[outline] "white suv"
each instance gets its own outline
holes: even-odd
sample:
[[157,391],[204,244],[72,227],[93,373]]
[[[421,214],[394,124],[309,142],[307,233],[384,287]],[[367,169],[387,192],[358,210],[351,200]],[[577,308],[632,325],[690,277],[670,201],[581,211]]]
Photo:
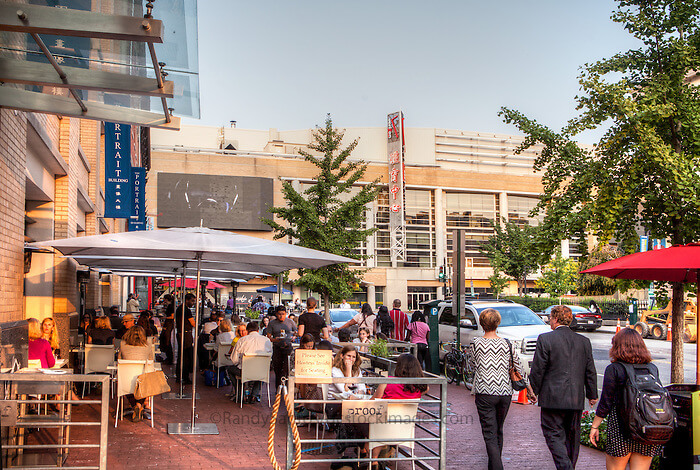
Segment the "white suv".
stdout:
[[[484,332],[478,321],[478,316],[484,309],[493,308],[501,314],[501,322],[497,330],[498,335],[511,341],[515,345],[526,373],[529,374],[536,346],[537,339],[540,334],[551,331],[550,327],[537,315],[530,309],[520,304],[504,300],[467,300],[465,308],[465,316],[461,319],[460,338],[461,344],[465,346],[469,345],[474,337],[483,336]],[[439,332],[439,342],[446,342],[455,341],[457,334],[457,319],[452,307],[452,302],[448,300],[438,304]],[[440,353],[440,360],[445,355],[441,348]]]

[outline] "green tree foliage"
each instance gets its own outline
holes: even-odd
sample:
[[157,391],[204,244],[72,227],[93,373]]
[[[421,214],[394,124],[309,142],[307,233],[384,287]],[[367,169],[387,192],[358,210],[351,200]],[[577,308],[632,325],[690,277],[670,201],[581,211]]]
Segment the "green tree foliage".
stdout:
[[[323,128],[318,128],[313,135],[314,141],[308,146],[309,151],[299,151],[305,160],[318,168],[318,173],[314,178],[314,184],[301,193],[295,190],[289,181],[283,181],[283,195],[288,204],[284,207],[276,207],[269,210],[285,223],[272,220],[265,220],[275,231],[275,239],[287,237],[302,246],[356,259],[363,259],[354,252],[376,229],[362,229],[362,223],[365,217],[365,206],[376,198],[379,188],[376,181],[366,184],[357,191],[353,191],[353,185],[359,181],[366,172],[367,164],[362,161],[347,161],[357,144],[357,139],[342,149],[343,132],[334,128],[329,114]],[[322,295],[327,320],[329,320],[329,304],[351,296],[353,286],[362,281],[363,270],[351,268],[346,264],[338,264],[312,270],[306,269],[299,270],[300,278],[294,282]]]
[[497,299],[508,285],[510,281],[509,277],[502,276],[498,270],[494,269],[494,274],[488,278],[490,283],[490,286],[493,292],[496,296]]
[[559,297],[576,288],[578,275],[579,265],[575,260],[563,258],[559,250],[556,254],[544,268],[540,279],[536,280],[536,286],[542,289],[552,297]]
[[[697,240],[700,229],[700,180],[696,172],[700,159],[700,89],[690,84],[700,70],[700,0],[617,0],[618,6],[611,19],[622,26],[639,41],[639,47],[582,67],[580,78],[581,93],[577,98],[579,113],[558,133],[514,110],[503,108],[501,113],[506,122],[515,124],[527,137],[523,149],[539,142],[545,146],[535,164],[535,169],[544,171],[544,192],[536,209],[545,213],[542,228],[546,236],[541,239],[550,245],[561,239],[592,232],[604,243],[614,236],[627,252],[633,251],[637,241],[637,230],[640,226],[652,238],[669,238],[674,245]],[[673,328],[671,381],[678,382],[683,380],[681,328]],[[571,140],[580,132],[608,126],[593,152],[582,149]],[[682,324],[682,286],[674,285],[673,323]]]
[[522,294],[526,286],[526,279],[529,274],[537,270],[540,256],[536,246],[536,236],[537,228],[529,225],[520,226],[513,222],[504,221],[503,224],[494,224],[495,233],[481,246],[480,251],[488,257],[495,272],[502,272],[516,280],[518,284],[518,293]]
[[[585,274],[581,274],[578,278],[576,291],[580,295],[588,296],[613,295],[618,288],[618,282],[609,278],[595,275]],[[580,272],[608,261],[618,258],[624,254],[621,249],[611,245],[607,244],[596,246],[586,259],[580,263]]]

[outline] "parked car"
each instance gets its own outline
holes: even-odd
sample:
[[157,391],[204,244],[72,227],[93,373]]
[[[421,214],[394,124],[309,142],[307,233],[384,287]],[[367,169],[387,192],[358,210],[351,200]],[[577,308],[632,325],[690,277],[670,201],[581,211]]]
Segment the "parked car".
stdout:
[[[595,313],[582,306],[568,305],[568,307],[572,309],[573,319],[570,327],[574,330],[594,331],[602,326],[602,316]],[[545,308],[543,314],[548,319],[552,309],[555,305]]]
[[[536,314],[526,306],[505,300],[471,300],[466,302],[465,309],[465,314],[460,323],[460,338],[462,346],[470,344],[473,338],[484,334],[483,329],[477,320],[480,313],[487,308],[493,308],[501,314],[501,323],[497,330],[499,336],[510,340],[515,345],[526,373],[529,373],[535,350],[537,339],[540,334],[551,331],[550,327]],[[452,307],[452,301],[445,301],[438,304],[439,338],[441,342],[447,342],[455,340],[457,335],[457,319]],[[440,358],[444,357],[444,352],[440,351]]]
[[[358,311],[351,309],[333,308],[329,310],[332,327],[333,329],[342,327],[345,323],[357,315]],[[352,325],[354,326],[350,327],[351,333],[355,334],[358,329],[357,325]]]

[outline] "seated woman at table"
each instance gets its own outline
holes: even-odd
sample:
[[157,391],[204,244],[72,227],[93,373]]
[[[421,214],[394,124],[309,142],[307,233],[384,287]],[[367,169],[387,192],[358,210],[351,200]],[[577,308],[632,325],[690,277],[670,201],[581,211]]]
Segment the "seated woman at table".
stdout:
[[90,331],[87,339],[89,344],[102,345],[109,345],[113,344],[113,340],[115,335],[111,328],[111,323],[109,317],[105,316],[97,317],[94,322],[94,327]]
[[241,323],[242,324],[237,325],[236,328],[235,332],[235,336],[232,341],[232,346],[235,346],[239,339],[247,335],[247,330],[246,325]]
[[46,339],[50,343],[53,353],[56,358],[60,358],[59,339],[58,331],[53,318],[48,317],[43,320],[41,324],[42,338]]
[[224,319],[218,324],[219,333],[216,337],[215,341],[217,345],[217,350],[219,345],[224,344],[232,344],[234,339],[236,335],[232,330],[232,326],[229,320]]
[[[371,399],[398,399],[402,400],[413,399],[420,399],[423,393],[427,392],[428,386],[424,384],[380,384]],[[397,359],[394,375],[395,378],[424,377],[423,370],[417,358],[408,352],[400,355]],[[391,446],[380,446],[372,448],[372,458],[375,459],[379,458],[381,451]],[[390,458],[394,456],[393,446],[386,457]],[[377,464],[374,461],[372,469]]]
[[52,368],[55,364],[55,359],[49,341],[42,337],[42,329],[39,321],[34,318],[28,318],[28,336],[29,340],[28,345],[28,360],[39,360],[41,363],[41,368]]
[[[347,346],[343,347],[336,355],[333,362],[332,373],[332,377],[336,378],[349,377],[353,377],[357,378],[362,377],[362,372],[360,368],[362,361],[354,346]],[[361,383],[332,383],[329,388],[329,392],[337,393],[350,392],[354,394],[363,394],[367,391],[365,385]]]
[[[123,337],[120,348],[118,358],[126,360],[154,361],[154,351],[152,346],[148,342],[144,329],[139,326],[134,326],[127,331]],[[141,420],[144,407],[145,399],[136,400],[132,393],[125,396],[133,409],[132,421],[137,422]]]
[[[375,399],[420,399],[423,393],[427,392],[429,386],[422,384],[380,384],[377,389],[372,398]],[[423,370],[417,358],[408,352],[400,355],[397,359],[394,375],[395,378],[424,377]]]
[[139,316],[136,324],[142,328],[147,338],[151,338],[157,336],[157,330],[153,324],[151,318],[152,315],[150,311],[146,310],[142,310]]
[[269,315],[264,315],[262,319],[261,326],[261,333],[263,336],[267,336],[267,328],[269,324],[271,319]]
[[93,318],[91,314],[86,312],[82,317],[80,323],[78,330],[78,334],[84,336],[82,337],[87,338],[87,336],[92,327],[93,322]]

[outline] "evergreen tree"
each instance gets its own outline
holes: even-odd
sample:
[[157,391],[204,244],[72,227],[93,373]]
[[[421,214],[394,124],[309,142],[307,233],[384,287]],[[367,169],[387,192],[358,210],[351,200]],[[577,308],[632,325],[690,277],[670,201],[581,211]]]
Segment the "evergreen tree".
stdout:
[[[379,188],[377,180],[353,190],[353,185],[362,179],[368,165],[362,161],[347,161],[357,144],[357,139],[342,149],[343,132],[333,127],[331,118],[328,114],[324,128],[317,128],[313,135],[313,141],[308,147],[309,151],[299,151],[306,161],[318,168],[313,184],[301,193],[295,190],[290,181],[283,181],[283,195],[288,204],[284,207],[276,207],[269,210],[285,223],[272,220],[265,220],[275,231],[275,239],[287,237],[298,245],[360,260],[368,257],[358,255],[356,251],[376,229],[362,229],[366,205],[376,199]],[[320,294],[324,304],[326,320],[330,322],[329,305],[351,295],[354,286],[361,282],[364,270],[350,267],[346,264],[337,264],[317,269],[299,269],[299,279],[294,282]]]
[[[539,142],[545,146],[535,164],[536,170],[544,170],[544,191],[537,209],[545,213],[543,228],[550,252],[560,239],[577,236],[582,242],[590,231],[604,244],[614,236],[629,253],[637,245],[640,226],[651,238],[670,239],[674,245],[697,241],[700,231],[700,181],[696,173],[700,158],[700,89],[692,83],[700,70],[700,0],[617,0],[618,7],[611,17],[639,41],[640,47],[584,66],[579,80],[582,92],[577,98],[579,114],[559,132],[555,132],[514,110],[504,108],[501,115],[527,135],[523,149]],[[683,286],[676,282],[673,286],[672,333],[672,382],[683,382]],[[580,132],[601,127],[608,129],[591,153],[574,144],[573,138]]]

